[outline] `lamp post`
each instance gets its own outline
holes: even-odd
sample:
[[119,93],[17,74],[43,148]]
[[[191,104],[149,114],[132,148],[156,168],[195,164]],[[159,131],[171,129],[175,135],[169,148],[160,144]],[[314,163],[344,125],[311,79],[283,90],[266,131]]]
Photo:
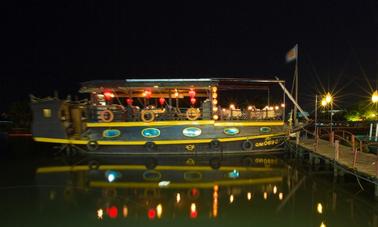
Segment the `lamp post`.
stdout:
[[325,96],[325,98],[324,98],[327,105],[330,104],[331,108],[330,119],[330,130],[332,133],[333,119],[333,97],[329,91]]

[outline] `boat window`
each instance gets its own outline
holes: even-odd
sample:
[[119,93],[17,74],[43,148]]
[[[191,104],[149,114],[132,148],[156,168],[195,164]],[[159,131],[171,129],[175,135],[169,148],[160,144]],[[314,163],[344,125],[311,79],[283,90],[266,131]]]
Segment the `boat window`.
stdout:
[[46,108],[44,109],[43,110],[43,117],[47,118],[51,118],[52,114],[52,113],[51,109]]

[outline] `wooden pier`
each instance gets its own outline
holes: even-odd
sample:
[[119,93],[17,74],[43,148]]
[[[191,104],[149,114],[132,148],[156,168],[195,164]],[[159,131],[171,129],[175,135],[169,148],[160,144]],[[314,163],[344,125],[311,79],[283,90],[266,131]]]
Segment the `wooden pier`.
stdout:
[[375,198],[378,198],[378,155],[366,152],[367,148],[366,144],[359,140],[352,134],[346,131],[334,131],[330,132],[329,130],[320,129],[313,133],[305,130],[300,133],[298,132],[295,141],[292,141],[292,144],[309,152],[309,159],[316,157],[324,159],[327,162],[334,162],[334,176],[342,175],[346,172],[353,174],[362,179],[369,181],[375,185]]

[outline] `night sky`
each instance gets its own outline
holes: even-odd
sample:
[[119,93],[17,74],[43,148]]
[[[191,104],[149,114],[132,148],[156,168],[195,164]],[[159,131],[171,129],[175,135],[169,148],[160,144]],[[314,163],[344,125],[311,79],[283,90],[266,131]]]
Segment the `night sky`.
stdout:
[[0,111],[5,111],[13,101],[27,100],[29,92],[39,96],[52,95],[54,90],[58,90],[62,96],[68,93],[74,94],[78,89],[80,82],[97,79],[156,78],[239,77],[272,79],[275,75],[291,83],[294,65],[285,63],[285,53],[298,42],[299,48],[300,92],[302,105],[312,108],[315,91],[323,88],[338,91],[336,100],[341,106],[368,97],[369,81],[375,89],[378,73],[378,4],[376,0],[362,0],[360,1],[283,1],[234,4],[209,3],[165,4],[158,0],[152,4],[144,1],[139,4],[129,4],[124,1],[103,1],[99,3],[92,1],[63,1],[59,4],[54,1],[31,1],[2,3],[2,15],[0,61],[1,87],[0,91],[1,101]]

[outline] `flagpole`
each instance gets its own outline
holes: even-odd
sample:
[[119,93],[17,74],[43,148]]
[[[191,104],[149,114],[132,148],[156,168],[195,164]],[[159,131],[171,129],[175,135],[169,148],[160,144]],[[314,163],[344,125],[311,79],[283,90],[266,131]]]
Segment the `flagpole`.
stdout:
[[[299,59],[298,52],[298,44],[296,44],[296,49],[295,47],[296,53],[296,59],[295,66],[295,70],[294,74],[295,72],[294,78],[295,76],[295,100],[298,104],[298,79],[299,81],[298,74],[298,57]],[[298,123],[297,116],[297,108],[298,107],[294,106],[294,124],[296,127]]]

